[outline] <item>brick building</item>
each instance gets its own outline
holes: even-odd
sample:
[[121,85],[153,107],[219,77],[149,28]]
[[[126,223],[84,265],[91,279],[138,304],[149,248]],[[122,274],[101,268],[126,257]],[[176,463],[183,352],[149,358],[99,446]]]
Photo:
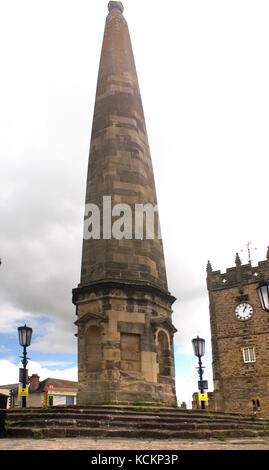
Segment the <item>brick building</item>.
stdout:
[[73,405],[76,404],[76,398],[77,394],[78,386],[77,382],[62,379],[52,378],[47,378],[40,382],[39,377],[36,373],[29,377],[29,395],[27,401],[27,406],[30,407],[53,406]]
[[[33,374],[29,378],[29,384],[27,400],[27,408],[47,406],[58,406],[72,405],[76,404],[76,401],[78,386],[77,382],[62,379],[52,378],[47,378],[41,381],[40,382],[38,374]],[[21,398],[18,394],[18,390],[21,386],[20,382],[15,384],[9,384],[0,386],[1,392],[4,392],[9,398],[8,403],[8,407],[15,408],[21,408]]]
[[209,300],[212,348],[212,359],[214,390],[213,398],[215,411],[250,413],[254,412],[265,417],[269,417],[269,314],[261,309],[256,289],[258,282],[269,277],[269,248],[266,260],[259,262],[257,267],[253,267],[250,262],[243,266],[237,253],[235,261],[235,267],[228,268],[224,274],[219,271],[213,271],[209,261],[207,268],[207,284],[209,296]]

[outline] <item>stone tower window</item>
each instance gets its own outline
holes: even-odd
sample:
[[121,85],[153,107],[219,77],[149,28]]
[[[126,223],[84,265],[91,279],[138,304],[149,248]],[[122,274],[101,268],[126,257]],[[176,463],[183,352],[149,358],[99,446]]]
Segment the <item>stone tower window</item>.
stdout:
[[244,363],[256,362],[255,353],[255,349],[252,347],[248,348],[243,348],[242,353],[243,351],[243,357]]
[[253,407],[253,411],[259,411],[261,410],[260,401],[259,399],[253,399],[252,402]]
[[102,356],[101,339],[101,332],[99,327],[94,325],[89,328],[87,332],[86,341],[86,349],[87,367],[88,372],[99,372],[101,369]]
[[157,343],[157,351],[158,355],[159,371],[160,375],[170,376],[169,357],[169,346],[167,334],[163,331],[158,332]]

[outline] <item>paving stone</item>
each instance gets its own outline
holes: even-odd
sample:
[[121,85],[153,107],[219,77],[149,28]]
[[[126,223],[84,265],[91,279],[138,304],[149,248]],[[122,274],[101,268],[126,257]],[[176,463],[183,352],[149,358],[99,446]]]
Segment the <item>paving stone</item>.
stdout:
[[242,439],[221,441],[215,440],[169,440],[165,441],[155,440],[129,439],[94,439],[86,438],[67,438],[63,439],[59,438],[34,440],[36,439],[24,439],[8,438],[0,439],[0,450],[117,450],[121,451],[128,450],[269,450],[269,440],[257,439]]

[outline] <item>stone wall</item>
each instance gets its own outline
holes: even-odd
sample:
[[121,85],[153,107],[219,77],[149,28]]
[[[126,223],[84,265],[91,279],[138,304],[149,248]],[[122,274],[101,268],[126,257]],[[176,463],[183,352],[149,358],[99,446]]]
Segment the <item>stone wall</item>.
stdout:
[[[171,304],[173,298],[166,296],[160,291],[144,289],[138,286],[110,285],[101,285],[92,286],[92,290],[86,289],[77,289],[75,293],[78,319],[76,323],[78,327],[78,346],[79,382],[78,403],[117,402],[158,402],[168,404],[176,403],[174,368],[173,337],[175,330],[171,322]],[[89,340],[94,337],[90,347],[91,353],[89,355]]]
[[[268,259],[259,263],[255,268],[249,264],[242,265],[237,255],[236,262],[236,267],[227,269],[225,273],[218,271],[212,271],[209,265],[207,282],[208,286],[210,306],[210,317],[212,341],[212,359],[214,386],[214,398],[216,411],[252,413],[256,407],[257,399],[260,406],[259,415],[269,417],[269,314],[261,309],[256,289],[258,282],[262,279],[269,277],[269,263]],[[248,302],[253,308],[253,316],[247,320],[241,320],[237,318],[234,312],[236,305],[243,302]],[[246,362],[243,354],[247,347],[256,355],[252,362]]]

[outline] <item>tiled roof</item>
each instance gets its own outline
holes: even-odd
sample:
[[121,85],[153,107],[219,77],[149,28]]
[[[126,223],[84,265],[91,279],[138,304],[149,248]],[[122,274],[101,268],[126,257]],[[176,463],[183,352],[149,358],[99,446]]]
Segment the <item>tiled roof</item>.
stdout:
[[44,391],[47,386],[59,387],[66,388],[73,388],[77,389],[78,387],[78,382],[60,379],[52,378],[48,378],[40,382],[38,389],[35,391],[39,392]]
[[0,389],[14,389],[18,388],[19,384],[20,383],[14,383],[16,384],[12,384],[0,385]]

